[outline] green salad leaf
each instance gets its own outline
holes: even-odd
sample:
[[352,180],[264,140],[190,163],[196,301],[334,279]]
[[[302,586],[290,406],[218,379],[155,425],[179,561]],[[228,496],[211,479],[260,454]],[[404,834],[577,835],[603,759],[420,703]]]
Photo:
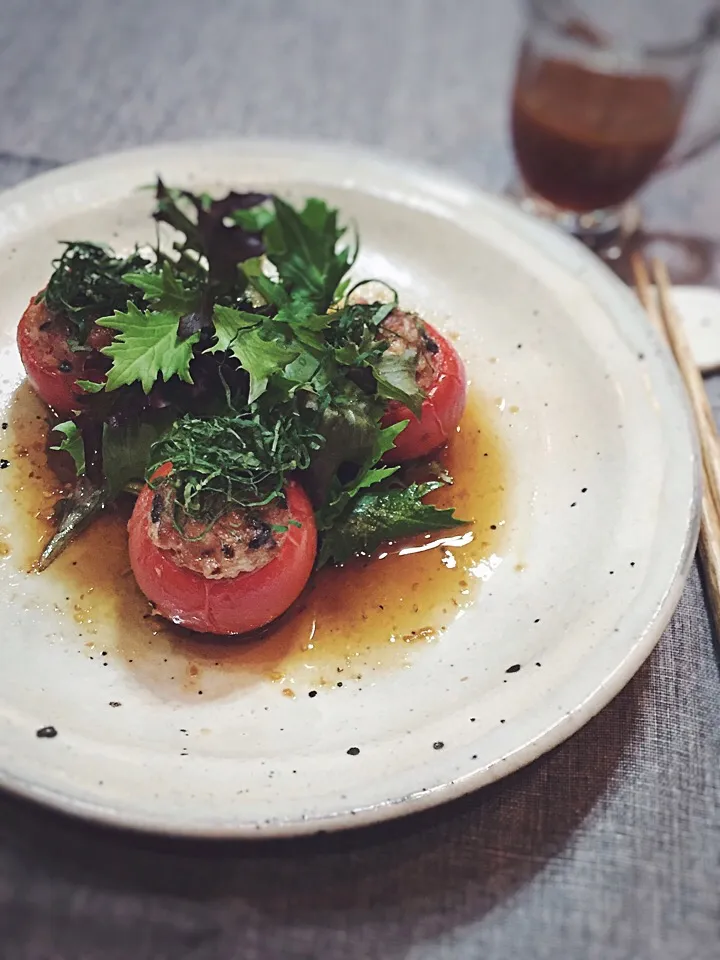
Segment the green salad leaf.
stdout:
[[228,351],[237,359],[248,374],[250,379],[248,403],[252,404],[265,392],[270,376],[276,373],[281,373],[292,361],[296,360],[302,351],[281,339],[272,339],[272,329],[269,336],[263,336],[263,316],[216,305],[213,316],[217,343],[208,352]]
[[165,259],[160,271],[147,271],[127,273],[122,278],[129,284],[142,290],[146,300],[151,304],[154,310],[176,312],[183,315],[199,308],[200,297],[197,290],[190,289],[174,271],[169,261]]
[[337,563],[343,563],[356,553],[370,554],[382,543],[417,534],[448,529],[466,525],[467,521],[455,517],[453,509],[441,509],[423,502],[424,496],[443,485],[437,482],[421,484],[412,484],[406,488],[365,493],[353,500],[350,507],[337,521],[330,530],[324,533],[317,565],[322,566],[331,560]]
[[321,529],[327,528],[332,521],[333,511],[331,506],[341,494],[343,484],[337,477],[343,465],[353,465],[355,473],[372,458],[380,428],[379,422],[380,412],[371,401],[354,392],[349,397],[340,395],[332,399],[328,398],[323,399],[316,394],[306,393],[301,395],[305,414],[316,426],[317,431],[324,437],[324,444],[312,457],[307,476],[309,493],[316,509],[316,518]]
[[114,360],[108,374],[105,390],[111,391],[138,381],[142,384],[143,391],[148,394],[158,379],[168,380],[175,375],[186,382],[193,383],[189,368],[193,353],[193,347],[201,337],[199,331],[184,340],[179,337],[179,316],[173,312],[140,311],[134,304],[128,303],[127,311],[123,313],[116,311],[113,317],[105,317],[97,321],[98,325],[119,331],[112,343],[100,351]]
[[377,386],[378,396],[388,399],[397,400],[406,406],[416,417],[420,418],[424,395],[417,383],[416,376],[417,359],[415,353],[409,349],[400,354],[396,354],[385,351],[376,362],[370,364]]
[[[343,417],[330,420],[333,426],[331,438],[317,456],[317,461],[330,475],[325,500],[316,512],[317,528],[322,531],[331,528],[350,502],[362,491],[386,480],[398,471],[399,466],[385,466],[380,463],[383,455],[393,448],[396,438],[407,425],[407,420],[382,429],[375,419],[367,416],[361,419],[349,415],[353,407],[347,406]],[[348,462],[356,464],[355,476],[344,484],[338,478],[339,466]],[[334,452],[335,462],[329,462]]]
[[239,333],[230,346],[230,351],[240,362],[249,375],[250,383],[248,403],[252,404],[265,392],[270,376],[277,372],[282,371],[299,356],[299,351],[291,346],[278,341],[265,339],[260,329],[254,328]]
[[257,314],[239,310],[231,307],[216,305],[213,312],[213,321],[216,343],[206,351],[212,353],[230,351],[233,343],[237,338],[241,331],[248,331],[256,328],[262,323],[262,317]]
[[87,393],[93,394],[102,392],[105,388],[105,384],[103,382],[99,382],[86,380],[78,380],[77,385]]
[[77,425],[74,421],[70,420],[58,424],[53,427],[52,432],[56,432],[62,434],[63,438],[59,444],[50,447],[51,450],[67,452],[72,458],[77,476],[82,476],[85,472],[85,455],[84,444],[82,434]]
[[131,483],[143,484],[153,448],[169,429],[173,421],[173,415],[170,410],[154,412],[140,420],[110,421],[103,425],[102,445],[103,465],[106,483],[105,488],[108,501],[112,501]]
[[301,211],[295,210],[289,203],[276,196],[272,199],[276,216],[266,227],[263,235],[267,256],[277,269],[282,286],[289,295],[303,293],[319,312],[325,312],[336,298],[338,287],[357,257],[357,247],[337,247],[346,230],[338,226],[338,211],[319,199],[309,198]]
[[267,228],[273,220],[275,215],[272,209],[265,205],[261,205],[248,209],[236,209],[230,214],[229,219],[235,224],[241,226],[245,231],[261,233]]

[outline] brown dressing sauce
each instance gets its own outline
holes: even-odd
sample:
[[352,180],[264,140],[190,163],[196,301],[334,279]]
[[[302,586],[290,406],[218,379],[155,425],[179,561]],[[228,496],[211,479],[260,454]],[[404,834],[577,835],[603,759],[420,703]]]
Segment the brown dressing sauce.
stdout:
[[[498,562],[505,516],[506,460],[488,412],[494,405],[473,394],[457,435],[439,459],[454,483],[432,495],[437,505],[455,506],[457,515],[475,522],[448,535],[427,535],[383,548],[373,557],[315,573],[302,597],[280,620],[251,637],[227,640],[189,633],[152,614],[129,569],[126,526],[131,506],[129,502],[103,516],[42,575],[62,583],[67,610],[78,626],[81,652],[103,662],[120,662],[140,681],[160,695],[217,697],[262,678],[277,685],[278,694],[291,697],[360,682],[371,669],[407,666],[417,645],[436,642],[459,613],[477,600],[480,588]],[[11,563],[28,571],[52,531],[51,515],[62,488],[47,461],[46,409],[23,383],[4,417],[10,425],[1,439],[12,469],[5,497],[6,526],[13,530]]]

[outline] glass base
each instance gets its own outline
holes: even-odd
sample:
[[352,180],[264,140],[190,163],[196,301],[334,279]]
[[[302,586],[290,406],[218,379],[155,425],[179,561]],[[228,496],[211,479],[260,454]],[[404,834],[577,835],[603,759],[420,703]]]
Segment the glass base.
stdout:
[[638,204],[632,200],[618,206],[581,213],[560,208],[531,191],[523,181],[517,178],[506,188],[505,195],[512,199],[526,212],[552,223],[564,231],[576,237],[592,249],[610,260],[620,256],[629,239],[639,230],[641,222],[640,210]]

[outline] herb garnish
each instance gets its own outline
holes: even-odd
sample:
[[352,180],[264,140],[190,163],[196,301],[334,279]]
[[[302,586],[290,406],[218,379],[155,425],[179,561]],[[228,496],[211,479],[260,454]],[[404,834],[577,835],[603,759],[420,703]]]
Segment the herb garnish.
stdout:
[[118,257],[104,245],[87,242],[66,242],[64,251],[53,263],[54,269],[45,289],[38,297],[38,301],[44,300],[49,311],[70,321],[73,326],[77,343],[83,346],[94,320],[126,306],[129,301],[140,307],[144,299],[142,291],[131,286],[124,277],[130,272],[144,270],[150,261],[136,250],[127,258]]
[[[185,417],[177,421],[167,435],[152,448],[152,461],[148,469],[150,486],[168,484],[175,489],[176,521],[181,529],[187,519],[199,519],[209,522],[229,509],[236,507],[253,508],[267,504],[282,496],[285,479],[291,472],[306,470],[310,463],[312,452],[322,446],[324,438],[307,426],[299,416],[287,415],[278,418],[272,423],[264,422],[260,414],[248,414],[201,419]],[[154,473],[166,463],[172,463],[172,472],[167,479],[155,480]]]

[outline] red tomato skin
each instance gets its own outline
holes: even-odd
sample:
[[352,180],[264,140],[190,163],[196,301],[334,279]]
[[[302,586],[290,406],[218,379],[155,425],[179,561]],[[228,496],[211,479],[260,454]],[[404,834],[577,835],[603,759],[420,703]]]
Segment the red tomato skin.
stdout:
[[[60,320],[52,320],[44,303],[36,303],[34,296],[22,316],[17,329],[17,344],[21,359],[31,386],[44,402],[58,413],[63,415],[77,409],[87,395],[77,385],[77,379],[102,381],[105,377],[100,371],[88,367],[88,356],[98,357],[96,353],[90,355],[86,352],[73,352],[68,345],[69,328]],[[112,331],[94,326],[88,339],[88,345],[98,350],[112,341]],[[61,370],[61,364],[67,369]]]
[[384,459],[391,464],[397,464],[426,455],[446,443],[459,424],[465,408],[467,393],[467,382],[462,360],[452,344],[427,322],[425,326],[428,336],[439,346],[434,361],[436,376],[422,404],[420,420],[399,401],[390,401],[381,423],[385,427],[406,419],[410,421],[396,439],[394,448],[385,455]]
[[312,506],[302,487],[293,480],[285,486],[289,513],[301,526],[290,526],[275,557],[259,570],[225,579],[209,579],[196,572],[177,565],[166,552],[157,547],[148,537],[147,528],[154,492],[147,485],[139,496],[128,525],[131,566],[139,587],[155,606],[158,613],[175,623],[194,631],[223,635],[243,634],[264,626],[284,613],[301,593],[312,572],[317,548],[317,535]]

